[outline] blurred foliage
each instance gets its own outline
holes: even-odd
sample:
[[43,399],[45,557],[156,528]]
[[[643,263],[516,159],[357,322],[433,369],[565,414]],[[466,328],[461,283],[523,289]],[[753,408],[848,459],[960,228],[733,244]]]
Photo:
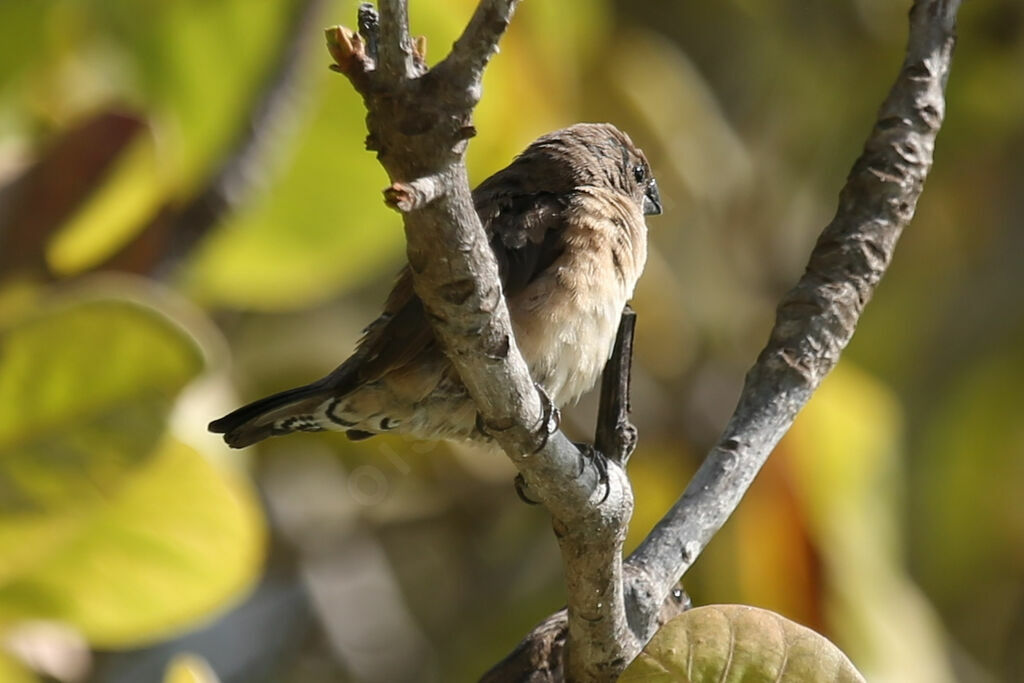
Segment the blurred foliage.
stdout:
[[158,639],[208,614],[250,583],[261,565],[262,516],[246,482],[229,473],[219,471],[192,448],[163,435],[175,395],[201,370],[203,362],[193,336],[150,304],[103,297],[58,301],[11,323],[4,333],[0,369],[0,558],[0,633],[41,618],[66,623],[97,647],[125,647]]
[[741,605],[708,605],[690,610],[665,624],[621,677],[621,682],[668,683],[686,683],[706,681],[775,681],[779,683],[856,683],[865,681],[842,652],[820,634],[769,611]]
[[0,416],[0,470],[5,474],[0,510],[9,514],[31,514],[80,502],[90,503],[118,486],[120,477],[153,451],[163,431],[163,422],[176,393],[201,369],[202,362],[192,340],[165,318],[136,304],[114,301],[95,301],[68,305],[28,317],[6,331],[0,365],[0,403],[6,407]]
[[38,679],[29,668],[22,663],[12,657],[0,654],[0,679],[6,683],[35,683]]
[[61,619],[77,627],[90,642],[101,647],[131,647],[169,634],[218,608],[251,582],[261,554],[261,519],[252,495],[243,484],[220,473],[190,447],[169,441],[114,495],[91,509],[77,509],[26,521],[6,522],[0,533],[5,554],[17,549],[19,566],[5,568],[0,596],[0,626],[37,618]]
[[163,683],[218,683],[218,679],[204,659],[191,655],[178,655],[169,665]]
[[[356,3],[338,0],[159,0],[40,0],[0,5],[0,681],[36,680],[26,651],[10,644],[33,622],[64,624],[94,649],[93,679],[116,683],[148,679],[245,681],[470,680],[502,657],[535,622],[563,603],[560,562],[545,513],[517,503],[506,458],[457,446],[380,438],[358,446],[334,435],[298,435],[260,445],[250,462],[202,432],[205,422],[242,400],[318,377],[341,361],[374,313],[403,257],[400,221],[379,202],[387,179],[364,145],[363,107],[345,80],[327,71],[320,26],[353,21]],[[749,602],[808,626],[835,640],[870,681],[1016,681],[1024,677],[1024,470],[1024,296],[1024,205],[1019,188],[1024,181],[1024,8],[1018,0],[965,2],[936,164],[914,220],[843,361],[802,414],[734,516],[685,579],[696,604]],[[742,377],[768,332],[776,299],[797,277],[901,60],[908,4],[877,0],[669,3],[646,0],[523,2],[486,77],[468,162],[475,181],[499,168],[536,135],[579,120],[613,120],[646,149],[658,177],[667,214],[651,220],[651,256],[633,302],[639,314],[633,404],[642,439],[629,468],[638,499],[628,544],[633,547],[676,499],[734,405]],[[430,62],[441,58],[471,13],[474,0],[411,1],[413,32],[428,36]],[[575,439],[591,433],[595,401],[590,396],[563,418]],[[195,209],[238,159],[217,220]],[[69,662],[76,656],[66,639],[41,637],[42,644]],[[272,523],[269,528],[241,469],[249,466]],[[175,230],[202,238],[175,242]]]

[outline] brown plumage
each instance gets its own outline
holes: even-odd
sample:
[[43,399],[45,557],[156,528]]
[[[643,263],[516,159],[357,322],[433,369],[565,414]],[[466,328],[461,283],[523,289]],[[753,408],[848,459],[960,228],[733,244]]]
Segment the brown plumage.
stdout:
[[[608,124],[579,124],[541,137],[505,168],[484,181],[472,195],[497,260],[516,340],[534,378],[557,407],[575,400],[595,383],[610,353],[622,309],[630,296],[646,261],[646,215],[661,212],[658,190],[645,156],[623,132]],[[255,401],[210,424],[210,431],[223,434],[229,446],[240,448],[274,435],[300,431],[338,430],[357,440],[383,432],[407,433],[420,438],[484,438],[475,428],[476,412],[472,400],[436,342],[420,301],[413,292],[411,272],[403,269],[380,317],[370,324],[352,356],[321,380]]]

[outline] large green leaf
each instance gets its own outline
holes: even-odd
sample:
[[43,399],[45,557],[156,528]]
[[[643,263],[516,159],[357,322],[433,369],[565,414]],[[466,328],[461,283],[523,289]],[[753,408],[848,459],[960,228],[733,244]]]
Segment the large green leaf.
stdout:
[[250,584],[260,569],[264,538],[260,507],[244,479],[221,471],[188,446],[168,439],[159,446],[156,455],[127,479],[116,494],[86,509],[69,510],[30,520],[0,515],[0,558],[16,547],[36,545],[40,533],[61,536],[61,543],[41,542],[45,550],[0,582],[0,629],[27,619],[46,619],[67,622],[79,630],[93,646],[126,647],[156,640],[208,614]]
[[662,627],[645,649],[620,678],[622,683],[701,683],[706,681],[715,683],[772,681],[782,683],[812,683],[819,682],[851,683],[864,681],[845,655],[823,636],[767,610],[740,605],[712,605],[693,609],[677,617]]
[[[203,366],[199,348],[183,330],[157,311],[134,302],[105,300],[78,302],[47,311],[11,328],[0,336],[0,515],[40,513],[49,510],[82,506],[107,497],[116,487],[122,475],[152,452],[163,431],[165,418],[176,394]],[[11,554],[0,552],[0,580],[12,563]]]
[[180,389],[203,367],[199,347],[181,327],[151,306],[121,300],[79,300],[37,314],[3,334],[0,357],[0,630],[26,620],[44,619],[70,623],[95,646],[128,646],[152,640],[205,616],[247,585],[259,570],[263,535],[259,506],[242,480],[219,471],[197,452],[164,436],[167,415]]

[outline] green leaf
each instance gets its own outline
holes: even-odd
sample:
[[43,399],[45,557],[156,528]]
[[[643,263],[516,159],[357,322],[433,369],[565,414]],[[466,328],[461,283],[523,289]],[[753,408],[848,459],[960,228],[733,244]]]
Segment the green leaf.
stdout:
[[135,646],[186,626],[219,607],[245,587],[260,569],[264,528],[257,503],[244,481],[219,471],[196,452],[163,436],[167,415],[179,391],[203,367],[199,347],[181,327],[153,308],[127,301],[86,300],[45,311],[9,329],[0,339],[0,536],[0,629],[28,620],[51,620],[71,624],[96,647]]
[[828,682],[854,683],[864,681],[845,655],[822,635],[769,611],[742,605],[712,605],[693,609],[675,618],[662,627],[640,655],[620,678],[620,682],[667,683],[735,682],[754,683],[761,681],[801,683]]
[[[183,330],[156,310],[129,301],[82,301],[40,314],[0,334],[0,515],[39,513],[49,510],[85,506],[112,493],[124,473],[148,456],[163,434],[165,419],[176,393],[203,367],[200,352],[194,341]],[[0,552],[0,581],[12,565],[12,556]]]
[[314,88],[320,105],[297,142],[292,163],[274,184],[240,212],[233,215],[202,246],[187,273],[188,292],[198,301],[267,310],[292,308],[327,299],[373,275],[398,270],[404,236],[400,216],[384,207],[380,191],[388,185],[387,177],[372,156],[364,152],[365,110],[344,79],[328,80],[322,76],[338,76],[324,70]]
[[185,627],[223,605],[252,582],[260,569],[264,544],[263,524],[258,502],[243,478],[221,471],[188,446],[168,439],[162,443],[153,457],[128,478],[115,495],[88,508],[35,517],[0,517],[0,558],[21,546],[35,546],[41,535],[60,536],[60,543],[42,542],[45,552],[35,553],[34,560],[0,583],[0,628],[27,619],[59,620],[77,628],[93,646],[112,648],[135,646],[157,640]]
[[[202,179],[235,134],[241,121],[247,118],[253,91],[258,88],[266,70],[272,66],[282,31],[290,24],[286,18],[294,2],[255,3],[244,0],[182,0],[174,2],[139,3],[133,0],[91,0],[87,2],[62,0],[58,5],[72,24],[59,38],[67,44],[67,32],[80,39],[65,50],[65,58],[76,59],[82,50],[100,44],[117,60],[112,65],[100,61],[93,68],[115,82],[118,94],[132,101],[142,101],[145,111],[160,112],[159,136],[168,136],[163,162],[169,175],[178,179],[186,192]],[[126,70],[132,78],[116,77]]]

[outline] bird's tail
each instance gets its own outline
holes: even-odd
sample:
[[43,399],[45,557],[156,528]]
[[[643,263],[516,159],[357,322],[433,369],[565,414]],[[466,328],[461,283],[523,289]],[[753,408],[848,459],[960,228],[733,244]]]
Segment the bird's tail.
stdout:
[[299,431],[321,431],[323,427],[317,413],[330,394],[322,381],[288,390],[260,399],[241,407],[225,416],[208,424],[209,431],[224,435],[225,442],[233,448],[242,448],[273,436]]

